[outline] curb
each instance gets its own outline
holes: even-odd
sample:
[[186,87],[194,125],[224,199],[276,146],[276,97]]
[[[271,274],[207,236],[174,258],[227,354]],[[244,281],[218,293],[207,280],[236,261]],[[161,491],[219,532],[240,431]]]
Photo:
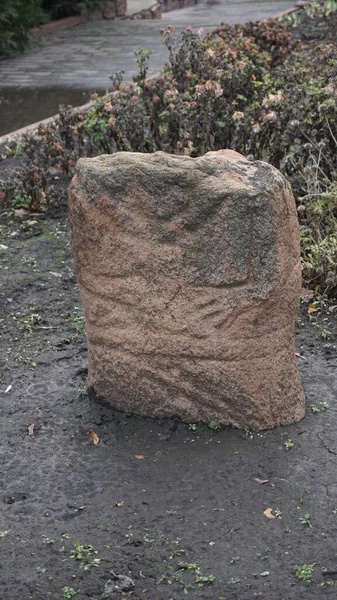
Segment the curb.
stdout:
[[84,15],[79,15],[70,17],[53,21],[34,28],[30,30],[31,36],[38,37],[46,35],[51,33],[55,33],[78,25],[86,22],[87,20]]
[[[36,129],[42,125],[47,125],[53,121],[58,117],[58,113],[39,121],[31,124],[9,133],[5,134],[0,137],[0,144],[5,144],[9,142],[14,140],[15,138],[25,134]],[[83,110],[87,110],[91,108],[95,103],[95,101],[90,101],[85,104],[77,107],[73,107],[76,112],[80,112]]]

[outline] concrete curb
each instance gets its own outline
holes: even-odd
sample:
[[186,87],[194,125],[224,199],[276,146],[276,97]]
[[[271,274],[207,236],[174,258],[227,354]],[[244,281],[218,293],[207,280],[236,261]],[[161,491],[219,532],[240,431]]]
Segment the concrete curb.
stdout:
[[[37,122],[31,124],[14,131],[6,134],[0,137],[0,144],[6,144],[14,140],[18,137],[36,129],[42,125],[47,125],[52,122],[58,117],[58,112],[57,114]],[[85,104],[77,107],[73,107],[77,112],[81,112],[83,110],[87,110],[91,108],[95,103],[95,101],[90,101]]]
[[55,33],[69,28],[74,27],[87,21],[86,17],[83,15],[78,15],[66,18],[53,21],[49,23],[44,24],[38,27],[31,29],[30,32],[34,37],[38,37],[46,35],[51,33]]

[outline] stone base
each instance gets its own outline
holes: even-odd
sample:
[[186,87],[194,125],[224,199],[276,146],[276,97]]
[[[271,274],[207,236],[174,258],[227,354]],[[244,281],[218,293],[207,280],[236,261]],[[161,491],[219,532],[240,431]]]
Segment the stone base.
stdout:
[[124,17],[127,11],[127,0],[106,0],[102,8],[90,13],[88,16],[89,20],[94,21],[103,20],[101,19],[108,20],[114,19],[117,17]]

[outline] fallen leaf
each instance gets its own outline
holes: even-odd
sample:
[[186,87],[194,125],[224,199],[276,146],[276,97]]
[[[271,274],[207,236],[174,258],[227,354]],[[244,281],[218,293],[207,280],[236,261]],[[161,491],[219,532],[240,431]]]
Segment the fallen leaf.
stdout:
[[274,519],[276,518],[274,514],[273,516],[272,510],[274,509],[270,508],[268,508],[264,511],[264,515],[269,519]]
[[124,505],[124,501],[120,501],[122,502],[117,502],[115,503],[116,507],[123,507]]
[[306,360],[306,358],[302,355],[298,353],[295,353],[295,356],[304,360]]
[[34,429],[35,425],[34,424],[30,424],[27,429],[28,429],[28,434],[29,436],[33,436],[34,434]]
[[7,250],[8,248],[9,247],[3,244],[0,244],[0,249],[3,250]]
[[264,484],[268,483],[269,480],[265,479],[254,478],[255,481],[260,484]]
[[5,393],[7,393],[12,389],[12,385],[10,385],[6,388]]
[[144,459],[144,456],[142,455],[135,455],[135,457],[137,460],[141,460]]
[[88,433],[88,437],[92,440],[95,445],[98,445],[100,441],[98,436],[97,435],[93,430],[89,430]]
[[309,315],[317,312],[320,310],[320,307],[319,307],[314,304],[309,304],[308,309],[308,313]]

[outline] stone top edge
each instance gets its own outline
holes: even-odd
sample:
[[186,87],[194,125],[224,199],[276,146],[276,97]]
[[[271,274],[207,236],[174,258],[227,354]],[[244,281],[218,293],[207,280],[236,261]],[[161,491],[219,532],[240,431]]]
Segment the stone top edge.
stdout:
[[80,158],[77,163],[77,170],[80,171],[82,167],[95,170],[98,168],[103,169],[126,164],[142,164],[153,165],[162,164],[163,166],[176,168],[179,165],[184,166],[198,166],[198,164],[206,161],[210,161],[214,158],[223,158],[231,162],[242,162],[252,164],[244,156],[233,150],[225,150],[211,151],[200,157],[194,158],[184,155],[171,154],[162,151],[158,151],[153,153],[147,153],[122,151],[111,154],[106,154],[91,158]]
[[136,173],[141,177],[142,185],[147,186],[147,179],[150,185],[169,184],[183,188],[193,186],[197,183],[208,186],[207,179],[218,180],[218,185],[237,192],[245,190],[251,194],[259,193],[271,185],[285,185],[285,179],[278,170],[266,162],[249,160],[237,152],[229,149],[225,150],[211,151],[200,157],[194,158],[184,155],[174,155],[160,151],[153,153],[121,152],[90,158],[82,158],[77,161],[76,172],[79,183],[85,186],[89,179],[95,187],[108,185],[109,189],[121,193],[125,183],[130,181]]

